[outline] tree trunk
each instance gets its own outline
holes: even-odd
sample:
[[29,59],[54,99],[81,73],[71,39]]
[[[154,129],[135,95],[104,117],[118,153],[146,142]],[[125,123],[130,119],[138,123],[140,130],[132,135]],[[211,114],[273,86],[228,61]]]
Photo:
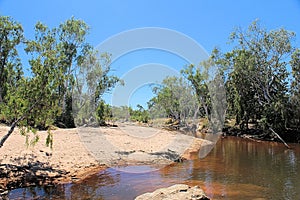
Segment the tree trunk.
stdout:
[[7,134],[3,136],[0,142],[0,148],[2,147],[5,142],[13,132],[18,123],[27,117],[32,110],[35,106],[37,103],[36,101],[29,109],[27,113],[23,114],[23,116],[22,116],[13,122],[10,128],[10,129]]
[[290,146],[278,135],[280,134],[278,134],[271,128],[268,129],[271,130],[283,143],[289,150],[290,148]]
[[18,123],[19,122],[25,118],[25,116],[22,116],[22,117],[13,122],[13,123],[10,128],[7,134],[3,136],[0,142],[0,148],[2,147],[5,142],[13,132],[15,128]]

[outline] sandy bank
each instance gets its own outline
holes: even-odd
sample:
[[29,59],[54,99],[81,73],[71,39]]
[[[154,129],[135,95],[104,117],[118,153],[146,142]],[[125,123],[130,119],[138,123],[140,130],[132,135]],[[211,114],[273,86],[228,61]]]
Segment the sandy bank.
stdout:
[[[94,172],[104,168],[89,152],[82,143],[79,137],[76,129],[60,129],[52,131],[54,140],[53,149],[47,148],[45,144],[47,133],[44,131],[39,131],[40,141],[33,147],[31,146],[27,148],[25,144],[25,137],[20,135],[18,129],[17,129],[8,139],[2,148],[0,148],[0,192],[7,189],[22,187],[34,184],[44,184],[74,181],[79,180]],[[9,128],[4,126],[0,126],[0,137],[7,133]]]
[[[47,134],[45,131],[39,131],[40,141],[34,147],[25,145],[25,137],[21,136],[16,129],[0,150],[0,193],[8,189],[17,188],[32,185],[50,184],[63,183],[73,181],[80,181],[85,177],[98,172],[106,167],[112,167],[122,165],[151,164],[166,165],[182,159],[190,159],[197,154],[200,149],[210,144],[211,142],[174,132],[143,127],[122,125],[118,128],[90,128],[62,129],[54,130],[53,133],[54,142],[53,149],[45,146],[45,142]],[[7,133],[9,128],[4,126],[0,126],[0,137]]]

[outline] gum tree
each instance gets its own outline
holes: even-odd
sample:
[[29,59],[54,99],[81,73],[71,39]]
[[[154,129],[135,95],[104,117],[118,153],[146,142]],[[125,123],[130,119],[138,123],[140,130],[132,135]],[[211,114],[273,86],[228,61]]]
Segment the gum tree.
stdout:
[[265,129],[272,127],[279,129],[284,128],[284,121],[288,98],[287,94],[288,90],[288,84],[287,79],[289,74],[287,70],[288,61],[293,51],[292,41],[294,37],[294,33],[281,28],[282,29],[268,31],[262,27],[255,21],[245,31],[238,27],[231,35],[231,40],[235,46],[233,50],[224,55],[232,70],[229,74],[227,86],[231,87],[231,98],[234,102],[236,112],[237,122],[241,125],[241,128],[248,128],[248,121],[259,121],[262,128]]
[[293,53],[291,63],[292,73],[291,92],[290,104],[292,105],[288,108],[289,110],[289,117],[288,121],[290,122],[289,125],[295,128],[299,131],[300,127],[300,111],[299,113],[300,105],[300,50],[298,49]]
[[72,114],[72,92],[75,82],[75,74],[81,64],[92,48],[88,43],[87,45],[85,38],[88,33],[89,29],[88,25],[82,20],[78,20],[73,17],[58,25],[60,26],[55,30],[57,43],[58,59],[58,65],[59,71],[62,75],[62,78],[58,88],[58,94],[64,98],[60,98],[59,104],[61,107],[62,111],[61,115],[56,118],[56,122],[59,126],[66,127],[74,127],[74,120]]
[[[72,18],[63,23],[57,28],[50,28],[39,22],[35,25],[35,34],[33,39],[24,41],[26,53],[30,56],[29,62],[30,70],[30,75],[26,77],[22,75],[21,67],[18,61],[16,46],[22,40],[22,28],[18,23],[14,22],[9,18],[1,17],[1,31],[3,32],[0,52],[1,54],[1,82],[1,100],[0,104],[1,112],[6,124],[11,125],[8,133],[4,135],[0,142],[0,148],[13,132],[16,126],[20,127],[21,134],[26,136],[26,143],[36,143],[39,137],[35,130],[42,129],[48,129],[48,135],[46,143],[51,146],[52,144],[52,135],[49,128],[56,123],[61,122],[68,127],[73,122],[72,109],[72,93],[76,85],[76,73],[86,68],[90,77],[84,77],[95,82],[95,90],[93,90],[93,99],[91,103],[97,107],[103,93],[111,89],[119,80],[118,78],[110,75],[109,56],[104,56],[100,61],[91,46],[85,42],[85,37],[88,27],[83,21]],[[89,65],[83,65],[83,63],[89,63]]]
[[5,98],[7,91],[7,87],[16,83],[22,74],[21,66],[17,50],[17,46],[22,42],[23,38],[23,30],[21,24],[15,21],[11,18],[6,16],[0,16],[0,104],[5,103]]
[[[21,134],[26,136],[26,143],[29,144],[30,131],[34,134],[31,144],[37,142],[39,138],[35,131],[39,128],[43,128],[48,127],[53,124],[54,118],[60,111],[57,103],[60,98],[56,92],[56,90],[59,84],[61,76],[57,67],[58,62],[57,57],[58,53],[56,48],[55,31],[51,30],[41,23],[37,23],[35,27],[35,40],[26,41],[26,52],[32,56],[29,62],[31,69],[31,77],[22,77],[19,83],[18,87],[10,87],[8,90],[7,103],[4,109],[7,117],[7,121],[11,126],[9,132],[1,139],[0,146],[1,147],[17,125],[21,128]],[[49,129],[48,130],[47,144],[51,146],[52,144],[52,136]]]

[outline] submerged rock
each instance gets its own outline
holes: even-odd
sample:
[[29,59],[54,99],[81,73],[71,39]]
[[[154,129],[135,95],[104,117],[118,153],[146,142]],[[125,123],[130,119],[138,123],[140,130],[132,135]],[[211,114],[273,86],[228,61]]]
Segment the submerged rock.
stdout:
[[146,193],[139,196],[134,199],[137,200],[151,200],[155,199],[156,200],[209,200],[209,198],[204,194],[203,190],[198,187],[199,186],[191,187],[190,186],[183,184],[178,184],[165,188],[158,189],[151,193]]

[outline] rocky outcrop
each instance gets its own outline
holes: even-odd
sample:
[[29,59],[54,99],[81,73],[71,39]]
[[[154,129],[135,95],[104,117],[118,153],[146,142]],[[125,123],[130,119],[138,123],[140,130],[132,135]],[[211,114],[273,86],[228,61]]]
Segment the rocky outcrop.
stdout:
[[141,195],[135,198],[137,199],[134,200],[154,200],[152,199],[159,200],[209,200],[209,198],[204,194],[203,190],[198,187],[199,186],[191,187],[190,186],[183,184],[177,184],[166,188],[164,188],[158,189],[151,193],[146,193]]

